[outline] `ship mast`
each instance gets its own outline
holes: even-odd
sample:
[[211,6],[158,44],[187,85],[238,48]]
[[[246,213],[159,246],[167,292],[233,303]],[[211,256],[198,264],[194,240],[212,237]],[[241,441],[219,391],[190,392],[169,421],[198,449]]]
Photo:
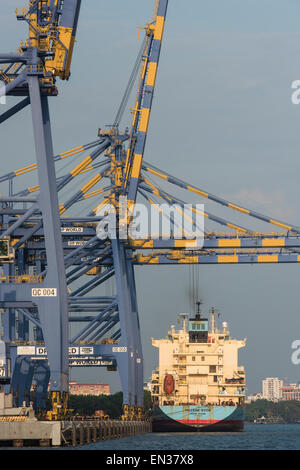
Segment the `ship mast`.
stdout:
[[178,322],[180,322],[180,319],[182,319],[183,331],[185,334],[187,331],[187,319],[189,315],[187,313],[183,313],[181,314],[180,314],[178,318]]
[[215,330],[215,311],[213,306],[211,309],[211,333],[214,334]]

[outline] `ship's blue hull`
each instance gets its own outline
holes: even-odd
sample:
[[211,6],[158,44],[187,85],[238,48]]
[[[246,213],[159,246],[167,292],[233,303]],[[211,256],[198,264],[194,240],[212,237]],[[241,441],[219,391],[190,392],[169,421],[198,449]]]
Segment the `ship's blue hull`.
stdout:
[[244,425],[244,406],[221,406],[182,405],[180,406],[162,406],[153,408],[153,417],[152,424],[153,432],[214,432],[238,432],[243,431]]

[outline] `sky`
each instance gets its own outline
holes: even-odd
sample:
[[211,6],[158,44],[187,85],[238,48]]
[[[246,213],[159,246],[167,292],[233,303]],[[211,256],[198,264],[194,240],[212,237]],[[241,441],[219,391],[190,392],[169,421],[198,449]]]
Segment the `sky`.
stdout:
[[[188,0],[170,0],[164,39],[145,156],[145,160],[207,191],[271,216],[300,226],[299,193],[300,106],[292,103],[292,82],[300,79],[300,34],[299,27],[300,3],[296,0]],[[154,0],[110,0],[83,0],[70,81],[59,83],[59,96],[50,101],[54,150],[58,153],[95,140],[98,128],[112,123],[122,97],[140,45],[137,39],[139,28],[153,17]],[[240,364],[245,365],[248,393],[261,392],[261,380],[267,377],[286,377],[288,382],[300,381],[299,367],[291,362],[292,342],[300,338],[299,294],[300,266],[287,265],[202,266],[198,268],[199,284],[204,312],[214,305],[221,313],[221,319],[228,322],[233,337],[247,340],[247,345],[240,353]],[[178,313],[186,312],[189,306],[189,267],[136,267],[136,276],[145,366],[145,381],[149,378],[158,358],[150,339],[166,336],[170,325],[176,323]],[[26,110],[2,126],[0,174],[34,161],[30,112]],[[24,25],[16,22],[14,10],[25,6],[25,0],[1,0],[1,51],[14,51],[22,38],[26,37]],[[117,374],[104,372],[100,369],[72,370],[72,378],[82,382],[108,382],[115,392],[120,388]],[[202,200],[207,211],[225,216],[224,209]],[[227,211],[230,220],[249,226],[247,219]],[[254,223],[253,227],[265,231],[271,230],[266,225]],[[122,123],[124,127],[130,123],[129,109]]]

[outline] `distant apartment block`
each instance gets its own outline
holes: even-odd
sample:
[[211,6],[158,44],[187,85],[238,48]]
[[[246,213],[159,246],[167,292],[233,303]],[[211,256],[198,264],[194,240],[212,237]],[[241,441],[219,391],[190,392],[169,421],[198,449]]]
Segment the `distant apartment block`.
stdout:
[[300,401],[300,386],[292,383],[289,386],[285,386],[281,388],[282,394],[282,400],[293,400]]
[[262,381],[262,398],[265,399],[273,401],[277,401],[282,399],[282,393],[283,381],[277,377],[269,377]]
[[250,403],[260,399],[264,399],[272,401],[277,401],[281,400],[290,401],[300,401],[300,383],[292,383],[288,385],[283,385],[283,381],[277,377],[275,378],[267,378],[262,381],[262,393],[258,393],[249,395],[245,401],[245,403]]
[[71,395],[92,395],[96,396],[103,395],[110,395],[110,385],[108,384],[104,384],[100,382],[95,384],[80,384],[75,381],[70,381],[69,384],[69,391]]

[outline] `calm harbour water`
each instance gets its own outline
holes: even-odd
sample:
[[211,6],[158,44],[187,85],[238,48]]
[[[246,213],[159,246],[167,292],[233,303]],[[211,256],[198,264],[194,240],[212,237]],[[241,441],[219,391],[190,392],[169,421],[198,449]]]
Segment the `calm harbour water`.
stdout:
[[250,424],[245,426],[245,431],[241,433],[153,433],[114,440],[100,442],[78,447],[75,450],[95,450],[99,451],[104,450],[203,450],[300,450],[300,424],[280,425],[260,425]]

